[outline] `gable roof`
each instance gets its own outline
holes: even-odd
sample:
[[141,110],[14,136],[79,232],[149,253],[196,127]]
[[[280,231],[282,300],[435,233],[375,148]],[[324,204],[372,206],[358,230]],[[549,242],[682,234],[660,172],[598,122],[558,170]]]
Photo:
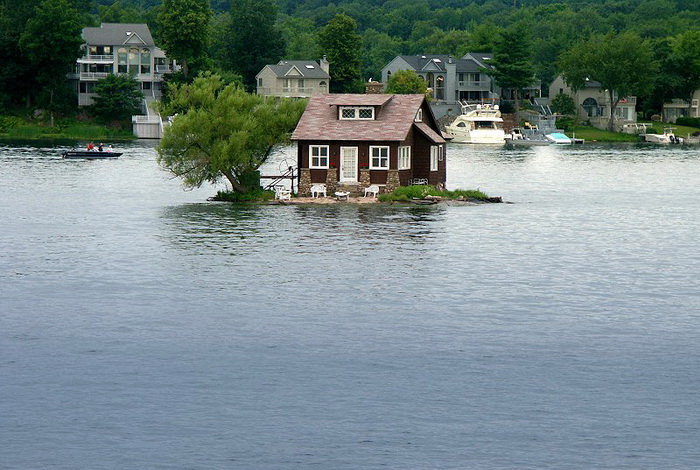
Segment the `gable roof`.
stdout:
[[147,46],[154,46],[155,44],[147,24],[109,23],[103,23],[98,27],[87,27],[82,29],[82,38],[87,44],[94,45],[111,45],[115,46],[125,44],[135,44]]
[[449,55],[432,55],[424,54],[409,56],[407,55],[397,56],[397,58],[402,60],[417,72],[422,73],[434,72],[441,73],[447,72],[446,64],[455,64],[457,73],[464,72],[479,72],[481,64],[467,54],[461,59],[457,59]]
[[[310,100],[291,138],[293,140],[306,140],[333,141],[337,140],[356,141],[404,141],[415,124],[424,124],[418,128],[435,143],[445,143],[444,139],[425,123],[414,123],[414,117],[426,98],[423,94],[401,95],[375,94],[364,95],[356,94],[325,94],[323,95],[314,95]],[[375,120],[338,120],[338,106],[376,106]]]
[[[278,77],[282,78],[286,76],[293,75],[307,78],[330,79],[330,75],[322,69],[318,62],[311,60],[281,60],[278,64],[265,66],[268,68]],[[295,73],[289,74],[293,70],[299,74]]]

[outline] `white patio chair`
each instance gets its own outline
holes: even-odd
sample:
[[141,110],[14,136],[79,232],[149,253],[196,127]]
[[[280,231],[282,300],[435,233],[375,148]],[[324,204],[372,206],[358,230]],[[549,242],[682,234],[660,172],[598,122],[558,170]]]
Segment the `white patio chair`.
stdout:
[[288,189],[283,186],[279,185],[274,186],[275,195],[275,199],[280,200],[291,200],[291,190]]
[[322,194],[324,196],[322,197],[327,197],[327,191],[326,186],[323,182],[318,184],[313,184],[310,189],[311,195],[313,198],[317,197]]
[[377,185],[370,185],[364,189],[364,196],[366,197],[369,195],[376,198],[379,192],[379,186]]

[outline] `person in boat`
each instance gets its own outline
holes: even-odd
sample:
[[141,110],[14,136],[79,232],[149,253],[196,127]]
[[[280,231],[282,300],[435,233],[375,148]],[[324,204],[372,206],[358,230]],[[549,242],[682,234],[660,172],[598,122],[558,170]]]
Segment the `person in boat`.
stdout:
[[109,153],[113,152],[113,148],[111,144],[110,144],[107,149],[107,152],[111,152]]
[[103,143],[100,143],[98,147],[98,151],[101,152],[103,151]]
[[90,151],[94,151],[94,143],[91,141],[87,146],[87,150]]

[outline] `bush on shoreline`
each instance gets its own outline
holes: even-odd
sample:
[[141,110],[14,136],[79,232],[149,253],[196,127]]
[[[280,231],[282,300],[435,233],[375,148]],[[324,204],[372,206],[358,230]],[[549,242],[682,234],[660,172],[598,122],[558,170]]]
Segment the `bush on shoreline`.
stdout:
[[413,185],[411,186],[404,186],[397,188],[390,193],[381,194],[377,197],[382,202],[409,202],[416,199],[423,199],[428,196],[437,197],[444,199],[457,200],[457,199],[466,200],[486,201],[490,200],[489,196],[479,190],[439,190],[433,186],[429,185]]

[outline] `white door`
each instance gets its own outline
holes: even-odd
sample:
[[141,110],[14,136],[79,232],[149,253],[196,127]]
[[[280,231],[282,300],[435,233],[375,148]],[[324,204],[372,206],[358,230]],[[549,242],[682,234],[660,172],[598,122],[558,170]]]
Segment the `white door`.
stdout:
[[358,181],[357,177],[358,173],[357,168],[358,162],[357,164],[358,147],[340,147],[340,181],[343,182],[353,183]]

